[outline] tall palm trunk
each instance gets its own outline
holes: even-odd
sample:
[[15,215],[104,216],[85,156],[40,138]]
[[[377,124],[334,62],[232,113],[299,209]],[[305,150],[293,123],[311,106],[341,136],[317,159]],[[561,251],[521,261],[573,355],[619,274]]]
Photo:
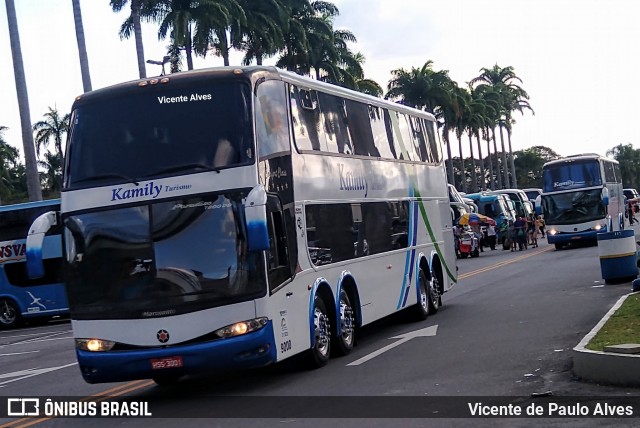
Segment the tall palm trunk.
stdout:
[[460,162],[461,164],[460,168],[461,186],[462,192],[466,193],[467,191],[467,185],[465,164],[463,155],[462,150],[461,133],[457,133],[457,137],[459,145]]
[[187,31],[187,33],[184,44],[186,58],[187,60],[187,66],[188,70],[193,70],[193,45],[191,32],[189,27]]
[[471,188],[474,193],[478,191],[477,177],[476,168],[476,164],[475,160],[473,146],[472,133],[470,130],[468,133],[470,151],[471,163],[471,167],[472,184]]
[[478,152],[478,156],[480,163],[480,175],[479,190],[481,191],[487,188],[486,183],[486,179],[484,165],[484,161],[482,153],[481,142],[481,141],[478,129],[477,131],[476,129],[475,134],[477,141]]
[[16,13],[15,9],[14,0],[5,0],[6,4],[10,41],[17,94],[21,124],[23,147],[25,158],[26,176],[28,195],[30,201],[37,201],[42,200],[42,193],[37,166],[37,161],[31,123],[29,103],[20,42]]
[[495,132],[495,128],[496,127],[492,128],[492,137],[494,148],[495,158],[496,164],[496,168],[495,172],[497,180],[497,188],[500,189],[504,189],[503,185],[501,173],[501,166],[499,160],[499,155],[498,155],[496,139]]
[[453,173],[453,168],[451,150],[450,144],[448,136],[448,132],[443,132],[443,135],[447,149],[448,161],[448,166],[447,171],[449,183],[455,186],[454,176]]
[[507,127],[507,133],[509,150],[510,158],[510,162],[512,174],[512,178],[513,188],[518,188],[516,173],[514,159],[512,148],[511,139],[511,134],[510,129],[511,128]]
[[489,166],[490,173],[489,178],[489,187],[491,190],[495,190],[494,170],[493,165],[491,150],[491,139],[489,133],[489,128],[486,128],[485,134],[487,146],[487,158]]
[[146,78],[146,69],[144,55],[144,51],[141,32],[140,11],[141,5],[140,0],[131,0],[131,7],[135,41],[139,74],[140,78]]
[[79,0],[72,0],[73,10],[78,48],[83,88],[84,92],[88,92],[92,90],[92,88],[89,70],[88,59],[86,48],[82,18]]
[[504,181],[505,188],[509,188],[509,169],[507,161],[503,133],[503,126],[499,125],[501,145],[502,149],[502,153],[501,154],[503,167]]
[[216,34],[219,40],[219,46],[220,54],[223,59],[224,66],[230,66],[229,53],[229,45],[227,36],[226,29],[220,29],[216,30]]

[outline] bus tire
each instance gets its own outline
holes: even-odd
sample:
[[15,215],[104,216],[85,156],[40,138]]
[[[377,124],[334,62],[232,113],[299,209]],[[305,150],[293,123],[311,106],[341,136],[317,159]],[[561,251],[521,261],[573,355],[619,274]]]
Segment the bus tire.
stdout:
[[555,249],[558,250],[562,250],[563,246],[563,244],[559,243],[557,243],[553,244],[555,245]]
[[416,321],[421,321],[426,319],[430,313],[430,304],[429,302],[431,293],[429,291],[430,286],[425,274],[421,267],[418,274],[418,301],[413,308],[413,316]]
[[347,355],[353,350],[355,339],[355,320],[353,307],[347,292],[343,288],[340,292],[339,305],[338,309],[339,313],[339,322],[340,332],[339,334],[336,328],[336,334],[334,338],[335,345],[333,349],[337,356],[342,356]]
[[442,282],[440,275],[437,271],[433,271],[432,279],[429,283],[429,297],[428,301],[430,314],[436,314],[442,303],[440,291]]
[[331,346],[331,338],[330,319],[325,305],[323,301],[319,296],[315,296],[313,311],[314,337],[314,343],[311,349],[308,350],[307,360],[309,368],[319,368],[325,366],[330,358]]
[[0,328],[5,329],[9,329],[17,327],[21,323],[21,319],[20,312],[16,304],[10,299],[4,299],[0,300]]

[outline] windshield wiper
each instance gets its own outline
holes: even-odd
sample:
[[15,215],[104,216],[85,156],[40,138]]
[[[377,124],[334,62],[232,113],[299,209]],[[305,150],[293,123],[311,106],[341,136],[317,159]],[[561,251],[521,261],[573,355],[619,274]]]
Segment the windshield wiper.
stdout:
[[148,177],[168,173],[198,168],[207,171],[214,171],[220,174],[220,168],[215,167],[208,165],[200,163],[189,163],[191,164],[186,164],[175,166],[160,170],[144,177]]
[[76,180],[73,183],[75,184],[87,181],[99,180],[103,179],[112,178],[118,178],[123,179],[136,185],[137,186],[139,185],[139,181],[125,175],[117,173],[109,173],[93,176],[87,177],[82,179]]

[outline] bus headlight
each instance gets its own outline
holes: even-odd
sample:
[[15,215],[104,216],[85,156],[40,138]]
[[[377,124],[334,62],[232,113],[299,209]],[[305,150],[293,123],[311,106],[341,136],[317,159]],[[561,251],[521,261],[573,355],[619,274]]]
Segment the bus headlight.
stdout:
[[548,234],[554,236],[552,235],[556,235],[558,233],[556,229],[552,229],[548,231]]
[[604,227],[600,224],[596,224],[598,225],[594,226],[594,230],[598,231],[602,229]]
[[99,339],[75,339],[77,349],[95,352],[109,351],[114,347],[115,343],[114,341],[105,340]]
[[266,325],[269,320],[265,317],[261,317],[254,319],[240,322],[229,325],[215,331],[215,334],[221,338],[225,338],[237,336],[245,334],[259,329]]

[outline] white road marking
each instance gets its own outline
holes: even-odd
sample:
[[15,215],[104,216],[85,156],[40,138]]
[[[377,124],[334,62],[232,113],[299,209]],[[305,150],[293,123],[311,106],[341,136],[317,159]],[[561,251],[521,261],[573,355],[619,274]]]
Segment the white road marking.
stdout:
[[438,325],[434,325],[429,327],[414,331],[410,332],[397,336],[388,339],[400,339],[398,341],[386,346],[363,357],[351,363],[347,364],[347,366],[356,366],[364,363],[383,353],[400,345],[414,338],[419,337],[435,336],[437,332]]
[[0,358],[2,356],[8,356],[19,355],[33,353],[37,353],[41,351],[37,350],[34,350],[36,351],[32,351],[20,352],[14,353],[0,354]]
[[36,368],[28,369],[4,374],[0,374],[0,379],[9,378],[16,378],[14,379],[8,380],[0,383],[0,388],[5,387],[7,384],[21,380],[55,371],[76,365],[79,363],[75,362],[70,364],[54,367],[40,369]]

